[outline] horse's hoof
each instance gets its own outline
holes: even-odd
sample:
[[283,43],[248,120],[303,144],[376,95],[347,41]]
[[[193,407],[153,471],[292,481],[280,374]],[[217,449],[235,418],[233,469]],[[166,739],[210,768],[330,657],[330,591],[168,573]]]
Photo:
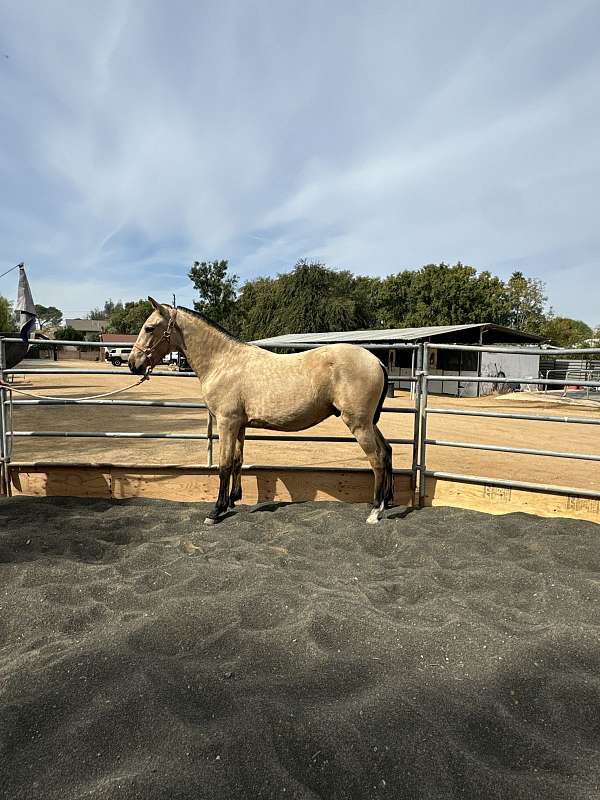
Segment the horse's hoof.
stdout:
[[382,501],[379,506],[373,507],[367,519],[367,524],[377,524],[380,520],[384,510],[384,504]]
[[204,524],[207,525],[213,525],[217,523],[217,519],[214,519],[210,517],[206,517],[204,521]]

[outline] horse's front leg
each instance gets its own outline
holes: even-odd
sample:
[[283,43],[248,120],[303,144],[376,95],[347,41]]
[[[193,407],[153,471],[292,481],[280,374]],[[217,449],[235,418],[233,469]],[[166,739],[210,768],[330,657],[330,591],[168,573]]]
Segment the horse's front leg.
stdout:
[[226,418],[217,418],[220,448],[219,463],[219,492],[215,506],[205,519],[205,524],[213,524],[217,522],[220,515],[227,511],[229,502],[229,492],[230,480],[233,467],[235,449],[240,423]]

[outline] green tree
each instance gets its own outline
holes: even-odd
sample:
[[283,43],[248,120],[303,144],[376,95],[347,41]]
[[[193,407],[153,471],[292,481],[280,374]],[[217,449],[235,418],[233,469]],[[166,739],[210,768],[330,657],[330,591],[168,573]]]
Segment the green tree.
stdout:
[[367,276],[358,276],[354,279],[353,294],[359,315],[362,319],[361,327],[372,329],[383,327],[383,322],[380,316],[381,296],[382,282],[380,278]]
[[517,329],[531,333],[542,334],[546,323],[546,318],[551,312],[546,312],[546,306],[547,298],[545,294],[545,284],[539,280],[525,277],[520,271],[514,271],[506,284],[510,306],[508,324]]
[[41,329],[43,330],[48,327],[55,327],[60,325],[64,313],[59,309],[53,306],[46,307],[46,306],[39,304],[35,304],[35,308],[37,316]]
[[450,325],[488,322],[507,325],[509,309],[506,287],[500,279],[486,271],[479,273],[472,267],[459,263],[453,266],[442,263],[438,265],[430,264],[414,271],[404,271],[383,279],[380,289],[378,315],[384,327],[420,327],[438,325]]
[[81,333],[77,331],[71,326],[64,326],[56,329],[55,333],[54,338],[58,340],[81,341],[82,335]]
[[594,334],[592,328],[582,321],[564,317],[550,317],[546,321],[543,327],[542,333],[553,345],[564,347],[584,347],[586,340],[592,339]]
[[144,322],[153,311],[151,303],[147,300],[139,299],[141,300],[126,302],[124,306],[119,302],[115,307],[109,318],[108,330],[112,333],[131,334],[138,334]]
[[16,327],[11,304],[9,300],[0,295],[0,331],[6,333],[11,333],[16,331]]
[[280,274],[275,278],[262,278],[246,283],[242,288],[238,302],[238,311],[242,334],[247,340],[290,333],[342,331],[372,327],[376,322],[372,298],[375,279],[356,278],[348,271],[334,270],[319,262],[299,260],[291,272]]
[[410,311],[410,306],[413,295],[414,272],[406,270],[386,277],[382,281],[377,296],[377,315],[383,328],[396,328],[406,326]]
[[228,260],[216,260],[209,262],[194,262],[188,275],[199,294],[199,300],[193,302],[195,309],[213,321],[229,329],[235,333],[239,332],[239,324],[236,306],[236,294],[239,277],[234,274],[228,274],[229,264]]
[[91,320],[109,320],[112,314],[117,311],[123,310],[123,305],[121,301],[115,302],[111,299],[105,300],[105,302],[103,307],[94,308],[88,313],[87,318]]

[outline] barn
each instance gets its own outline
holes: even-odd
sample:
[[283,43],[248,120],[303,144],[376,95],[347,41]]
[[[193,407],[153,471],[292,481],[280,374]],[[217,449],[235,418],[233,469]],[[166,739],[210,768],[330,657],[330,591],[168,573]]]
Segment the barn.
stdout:
[[[435,343],[477,345],[538,346],[543,340],[539,336],[522,332],[512,328],[489,323],[471,324],[338,332],[290,334],[257,340],[252,343],[263,347],[299,350],[309,347],[338,342],[358,344],[372,350],[387,366],[390,377],[400,389],[410,389],[410,383],[401,379],[412,375],[416,367],[414,347],[400,347],[428,343],[429,347],[428,369],[431,375],[440,375],[440,381],[430,383],[430,391],[434,393],[468,397],[489,393],[497,388],[493,379],[500,376],[539,377],[539,355],[523,353],[482,353],[474,351],[438,350]],[[471,376],[490,376],[490,382],[478,384],[467,380]],[[458,375],[465,376],[465,381],[443,381],[443,375]]]

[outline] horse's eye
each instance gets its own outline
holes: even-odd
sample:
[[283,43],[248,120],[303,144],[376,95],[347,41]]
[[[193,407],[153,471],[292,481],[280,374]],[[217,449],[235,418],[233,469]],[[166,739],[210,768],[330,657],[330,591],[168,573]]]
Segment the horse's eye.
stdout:
[[152,333],[155,329],[155,327],[153,326],[145,326],[145,332],[150,333]]

